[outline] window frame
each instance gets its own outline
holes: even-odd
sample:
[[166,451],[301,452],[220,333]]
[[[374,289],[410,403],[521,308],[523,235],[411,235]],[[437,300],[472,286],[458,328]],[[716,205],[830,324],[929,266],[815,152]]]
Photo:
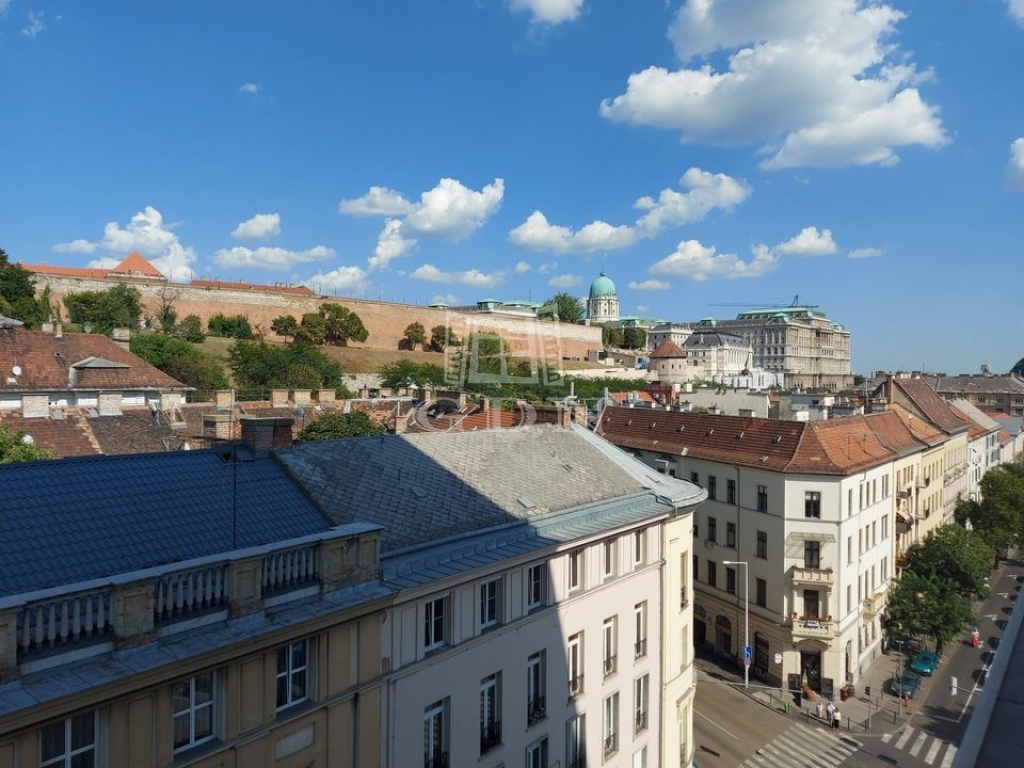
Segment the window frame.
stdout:
[[567,643],[567,667],[569,694],[569,699],[572,700],[583,694],[584,688],[584,633],[581,631],[569,637]]
[[547,584],[546,573],[547,567],[546,563],[539,563],[528,567],[527,572],[527,610],[532,611],[544,607],[547,597]]
[[533,725],[546,717],[546,648],[529,655],[527,662],[527,727]]
[[757,485],[757,511],[763,513],[768,513],[768,494],[766,485]]
[[[217,677],[213,669],[185,679],[174,682],[171,687],[172,715],[172,726],[171,730],[173,753],[178,754],[213,740],[216,736]],[[188,741],[176,745],[176,723],[182,718],[187,718],[189,735]],[[197,684],[202,677],[209,680],[209,700],[197,703]],[[187,685],[187,706],[182,709],[175,709],[176,687]],[[200,714],[206,714],[208,718],[208,732],[204,735],[198,735],[197,719]]]
[[[441,595],[424,601],[424,626],[423,643],[425,652],[429,652],[445,646],[447,642],[448,600],[448,595]],[[437,614],[440,607],[440,615]]]
[[[92,752],[94,765],[99,765],[99,734],[100,726],[98,709],[81,711],[45,725],[39,731],[39,768],[71,768],[74,758]],[[46,758],[47,732],[56,733],[59,731],[61,752]],[[88,735],[92,738],[88,743],[75,747],[76,726],[83,725],[91,715]],[[50,743],[56,746],[51,738]]]
[[[311,644],[309,638],[303,638],[278,646],[276,651],[275,696],[276,711],[281,712],[292,707],[310,700],[311,664]],[[303,654],[303,662],[300,666],[295,663],[295,651],[301,646]],[[297,678],[302,678],[301,694],[295,695]],[[280,684],[283,680],[285,684],[284,690],[285,696],[282,704],[282,691]],[[285,663],[282,671],[282,653]]]
[[726,524],[726,542],[725,546],[731,548],[736,548],[736,543],[737,527],[735,522],[727,521]]
[[618,617],[614,616],[605,619],[602,626],[602,658],[603,674],[606,679],[617,671],[617,652],[618,638],[617,627]]
[[496,626],[500,623],[501,591],[501,577],[497,576],[481,582],[479,586],[479,626],[481,630]]
[[821,491],[804,491],[804,518],[821,519]]
[[575,548],[569,552],[568,563],[569,570],[567,584],[570,593],[582,590],[584,585],[584,578],[585,557],[583,548]]
[[759,531],[757,533],[756,548],[755,557],[762,559],[767,559],[767,531]]
[[648,729],[648,717],[650,709],[650,677],[649,672],[635,679],[633,688],[634,700],[634,735],[638,734]]
[[424,768],[447,768],[449,751],[448,746],[449,737],[448,730],[449,726],[448,699],[446,698],[437,701],[427,706],[424,711],[424,739],[423,743],[424,751]]
[[484,754],[501,743],[501,671],[492,674],[482,679],[480,685],[480,755]]
[[736,504],[736,483],[735,479],[727,478],[726,483],[726,503],[732,504]]
[[618,741],[619,693],[617,691],[604,698],[602,705],[602,729],[603,753],[606,758],[618,751]]
[[647,628],[647,601],[642,601],[634,606],[635,632],[634,654],[634,659],[639,659],[647,656],[648,651],[647,646],[648,635]]
[[604,579],[607,580],[614,578],[617,574],[618,556],[618,538],[605,539],[602,543],[602,574]]

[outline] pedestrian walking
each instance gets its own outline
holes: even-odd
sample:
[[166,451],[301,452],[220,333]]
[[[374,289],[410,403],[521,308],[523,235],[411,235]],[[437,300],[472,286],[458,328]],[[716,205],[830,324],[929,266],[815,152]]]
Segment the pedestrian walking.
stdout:
[[819,720],[823,719],[824,713],[824,706],[823,702],[819,700],[816,710],[817,710],[817,716]]
[[828,723],[831,727],[831,724],[835,710],[835,706],[831,700],[829,700],[825,709]]
[[832,714],[832,727],[836,730],[840,730],[842,717],[840,711],[836,707]]

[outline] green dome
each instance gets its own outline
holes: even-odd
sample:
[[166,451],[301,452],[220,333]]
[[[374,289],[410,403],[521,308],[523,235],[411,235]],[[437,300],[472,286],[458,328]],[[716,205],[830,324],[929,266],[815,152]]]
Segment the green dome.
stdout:
[[592,299],[605,296],[616,296],[616,290],[613,282],[602,272],[592,283],[588,296]]

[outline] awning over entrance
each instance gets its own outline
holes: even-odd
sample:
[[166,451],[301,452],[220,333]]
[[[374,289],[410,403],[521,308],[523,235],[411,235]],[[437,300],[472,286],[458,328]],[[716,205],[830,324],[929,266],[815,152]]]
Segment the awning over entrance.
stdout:
[[835,543],[835,537],[832,533],[824,532],[798,532],[794,531],[789,533],[787,540],[788,543],[801,543],[809,541],[816,541],[824,543]]

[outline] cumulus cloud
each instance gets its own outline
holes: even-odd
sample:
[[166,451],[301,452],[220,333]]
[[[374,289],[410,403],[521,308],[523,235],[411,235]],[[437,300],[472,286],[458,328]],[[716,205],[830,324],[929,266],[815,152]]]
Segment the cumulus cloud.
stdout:
[[260,84],[254,83],[245,83],[239,87],[239,91],[243,93],[255,96],[260,95],[262,88]]
[[[127,225],[122,227],[114,221],[105,224],[103,236],[99,241],[91,242],[84,239],[77,239],[67,243],[59,243],[53,246],[53,250],[59,252],[86,253],[103,252],[120,255],[121,259],[109,256],[115,264],[131,252],[138,251],[168,278],[172,280],[189,280],[192,274],[191,265],[197,258],[193,248],[182,245],[170,225],[165,224],[161,213],[151,205],[132,216]],[[92,263],[99,266],[106,262],[106,256]]]
[[721,278],[732,279],[762,276],[776,267],[779,258],[764,245],[757,245],[752,248],[753,258],[749,261],[744,261],[734,254],[719,254],[713,246],[705,246],[696,240],[687,240],[679,243],[675,251],[650,267],[648,271],[652,274],[665,276],[678,277],[700,282],[712,278]]
[[514,268],[514,272],[518,274],[522,274],[530,272],[532,269],[531,265],[524,261],[518,261]]
[[304,282],[307,287],[321,295],[336,295],[343,294],[355,296],[363,296],[367,293],[368,285],[364,270],[355,266],[344,266],[325,273],[316,273]]
[[640,282],[632,281],[628,284],[629,288],[642,291],[655,290],[665,290],[670,288],[671,286],[669,282],[653,279],[648,279]]
[[214,253],[214,263],[224,268],[250,268],[274,270],[287,270],[298,264],[326,260],[334,256],[334,250],[322,245],[303,251],[294,251],[277,247],[261,247],[254,249],[240,246],[220,250]]
[[578,285],[582,282],[582,278],[576,275],[570,274],[564,274],[562,275],[554,276],[547,281],[548,286],[559,288],[570,288]]
[[816,256],[834,254],[838,249],[833,239],[831,230],[827,229],[820,231],[814,226],[804,228],[799,234],[789,240],[779,244],[773,250],[779,254],[799,256]]
[[28,16],[28,23],[25,27],[21,29],[21,33],[26,37],[33,38],[47,29],[43,20],[46,15],[42,12],[37,12],[29,9],[27,16]]
[[568,227],[550,224],[544,214],[539,211],[534,211],[525,222],[509,232],[509,240],[517,246],[536,251],[549,251],[557,253],[587,253],[620,249],[633,244],[638,239],[637,232],[630,226],[614,226],[602,221],[595,221],[574,232]]
[[397,216],[409,214],[415,209],[415,205],[408,201],[399,193],[386,187],[372,186],[365,196],[353,199],[343,199],[339,205],[339,212],[352,215],[363,216]]
[[735,179],[725,174],[713,174],[693,166],[680,178],[680,186],[688,190],[684,192],[668,189],[662,190],[657,200],[649,196],[642,197],[635,202],[634,207],[648,212],[637,221],[637,227],[646,237],[654,236],[665,227],[683,225],[704,219],[715,208],[729,210],[749,197],[753,191],[745,181]]
[[[763,169],[898,163],[897,149],[908,146],[941,147],[948,141],[936,108],[924,102],[917,87],[931,76],[929,71],[919,71],[908,53],[893,40],[904,14],[881,2],[865,5],[847,0],[777,0],[769,4],[760,0],[688,0],[680,8],[668,33],[683,67],[674,71],[655,66],[629,76],[625,93],[602,102],[599,110],[605,119],[678,131],[684,142],[726,146],[757,145],[764,156]],[[717,69],[707,58],[726,54],[728,63]]]
[[444,272],[429,264],[425,264],[410,273],[410,277],[431,282],[458,284],[481,287],[491,287],[500,283],[502,279],[501,273],[486,274],[475,269],[459,272]]
[[453,294],[449,293],[447,294],[435,294],[430,302],[433,304],[440,304],[442,303],[450,305],[456,305],[460,303],[459,297]]
[[1008,11],[1012,19],[1023,26],[1024,26],[1024,0],[1007,0]]
[[863,247],[865,248],[852,249],[847,255],[848,258],[853,259],[871,258],[880,256],[884,253],[881,249],[873,247]]
[[580,14],[583,4],[583,0],[509,0],[510,9],[514,12],[528,12],[531,16],[531,23],[538,24],[556,25],[561,23],[575,20]]
[[231,236],[236,239],[264,240],[280,234],[280,216],[276,213],[269,214],[257,214],[248,220],[241,223],[231,232]]
[[403,223],[396,219],[388,219],[382,231],[378,237],[378,241],[373,253],[368,260],[368,267],[370,271],[386,268],[393,259],[400,257],[412,251],[416,244],[417,240],[404,237],[402,233]]
[[1013,189],[1024,189],[1024,137],[1016,139],[1011,145],[1010,152],[1010,158],[1007,170],[1008,181]]

